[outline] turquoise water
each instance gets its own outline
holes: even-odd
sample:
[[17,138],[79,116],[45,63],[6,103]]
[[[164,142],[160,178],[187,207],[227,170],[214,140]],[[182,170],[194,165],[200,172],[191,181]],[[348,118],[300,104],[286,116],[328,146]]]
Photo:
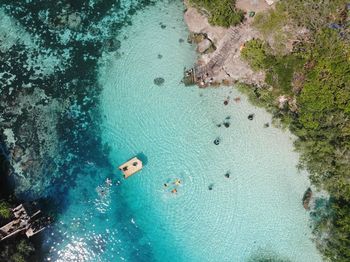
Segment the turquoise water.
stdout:
[[[301,198],[309,184],[305,173],[299,173],[296,168],[299,156],[293,151],[291,134],[272,127],[264,128],[264,124],[271,121],[271,116],[262,110],[251,106],[246,99],[233,88],[201,89],[194,87],[184,87],[180,82],[184,67],[190,67],[196,59],[194,47],[186,43],[188,33],[182,18],[184,6],[178,1],[161,2],[144,10],[133,17],[131,26],[125,27],[118,35],[122,47],[117,52],[105,53],[99,63],[99,83],[103,89],[101,97],[103,141],[110,150],[110,162],[116,167],[114,171],[97,168],[93,162],[87,162],[81,175],[77,175],[76,186],[69,191],[67,210],[60,216],[55,230],[50,237],[51,249],[47,259],[57,261],[258,261],[258,258],[277,258],[293,261],[322,261],[311,239],[308,214],[302,207]],[[138,154],[142,154],[148,159],[143,171],[124,181],[117,169],[118,165]],[[180,179],[181,183],[176,194],[171,193],[175,179]],[[166,79],[162,86],[155,85],[153,81],[157,76]],[[113,185],[109,186],[104,182],[107,177],[113,178]],[[252,113],[256,114],[254,120],[250,121],[246,117]],[[220,137],[220,145],[214,145],[213,140]],[[231,100],[226,107],[223,103],[228,96]],[[241,96],[241,102],[237,103],[232,99]],[[228,128],[222,125],[223,121],[231,123]],[[230,171],[230,179],[224,176]],[[165,188],[163,183],[168,183],[169,187]]]

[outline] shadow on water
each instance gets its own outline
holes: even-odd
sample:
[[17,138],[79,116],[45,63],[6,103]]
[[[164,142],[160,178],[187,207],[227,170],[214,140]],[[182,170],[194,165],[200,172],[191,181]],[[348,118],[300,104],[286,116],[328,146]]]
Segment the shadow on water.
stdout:
[[148,158],[143,152],[139,152],[141,153],[136,154],[136,157],[142,161],[143,165],[144,166],[148,164]]

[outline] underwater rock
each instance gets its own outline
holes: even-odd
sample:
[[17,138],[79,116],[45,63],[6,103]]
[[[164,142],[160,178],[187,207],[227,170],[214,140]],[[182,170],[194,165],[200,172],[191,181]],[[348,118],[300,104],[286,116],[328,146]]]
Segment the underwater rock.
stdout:
[[253,114],[249,114],[248,117],[249,120],[253,120],[255,115]]
[[216,138],[214,141],[215,146],[216,145],[219,145],[220,143],[220,138]]
[[183,43],[184,41],[184,39],[180,38],[179,41],[179,43]]
[[154,84],[158,85],[159,86],[163,85],[165,81],[165,79],[160,77],[154,79]]
[[230,124],[229,122],[224,122],[224,126],[227,128],[229,128]]
[[12,151],[12,158],[15,162],[19,162],[24,154],[24,148],[19,145],[15,145],[15,146]]
[[105,41],[105,45],[104,45],[106,49],[108,52],[112,52],[118,50],[121,46],[121,42],[118,40],[114,38],[110,38],[112,39],[109,39]]
[[160,54],[158,54],[157,58],[160,59],[162,59],[163,56]]
[[80,28],[80,27],[82,20],[81,15],[80,17],[79,13],[75,12],[76,13],[73,13],[68,16],[67,23],[69,29],[74,30],[79,30]]
[[268,128],[269,127],[269,123],[265,123],[264,126],[264,128]]
[[81,29],[82,18],[78,12],[75,12],[71,13],[71,11],[63,9],[61,13],[53,20],[51,26],[58,28],[68,28],[72,30],[77,31]]

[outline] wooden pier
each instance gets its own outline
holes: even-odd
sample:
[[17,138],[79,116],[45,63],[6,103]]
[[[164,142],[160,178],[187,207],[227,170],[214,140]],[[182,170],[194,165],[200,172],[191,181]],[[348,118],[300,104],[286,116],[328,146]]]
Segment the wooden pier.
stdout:
[[38,211],[31,213],[25,208],[23,204],[20,205],[13,209],[12,208],[13,216],[13,220],[0,228],[0,241],[7,239],[20,233],[25,233],[28,238],[38,233],[44,229],[49,223],[50,219],[45,217],[41,216],[41,210],[36,210]]
[[136,156],[125,163],[120,166],[119,165],[119,170],[121,170],[123,174],[124,178],[129,178],[127,177],[131,176],[142,169],[143,168],[143,164],[141,160],[139,160]]
[[235,27],[231,27],[228,31],[223,40],[222,39],[222,44],[218,48],[213,54],[208,63],[204,65],[195,65],[192,69],[185,71],[184,79],[183,82],[187,85],[196,84],[200,87],[204,87],[211,83],[213,77],[221,70],[226,60],[229,56],[228,52],[236,45],[240,39],[239,28]]

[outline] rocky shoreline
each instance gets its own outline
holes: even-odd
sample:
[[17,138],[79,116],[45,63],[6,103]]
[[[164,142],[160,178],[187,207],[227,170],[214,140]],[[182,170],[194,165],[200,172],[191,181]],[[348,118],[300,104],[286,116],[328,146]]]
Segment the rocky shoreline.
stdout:
[[[228,28],[219,27],[210,25],[205,12],[197,9],[189,4],[188,0],[185,0],[184,3],[186,7],[184,18],[190,32],[190,41],[197,44],[197,50],[199,57],[195,66],[200,66],[207,65],[217,54],[221,53],[224,58],[222,62],[222,66],[211,75],[201,81],[205,86],[210,85],[221,85],[219,84],[230,85],[236,83],[241,83],[258,86],[264,85],[265,74],[261,71],[254,71],[246,62],[241,59],[240,54],[245,42],[255,38],[261,37],[260,33],[252,26],[253,19],[247,14],[251,11],[256,12],[263,12],[273,7],[266,4],[264,0],[260,0],[255,4],[248,4],[247,1],[237,1],[236,5],[246,13],[244,21],[241,25]],[[236,41],[232,43],[232,37],[235,37]],[[198,39],[197,35],[205,36]],[[234,35],[231,34],[234,29]],[[213,46],[216,48],[211,48]]]

